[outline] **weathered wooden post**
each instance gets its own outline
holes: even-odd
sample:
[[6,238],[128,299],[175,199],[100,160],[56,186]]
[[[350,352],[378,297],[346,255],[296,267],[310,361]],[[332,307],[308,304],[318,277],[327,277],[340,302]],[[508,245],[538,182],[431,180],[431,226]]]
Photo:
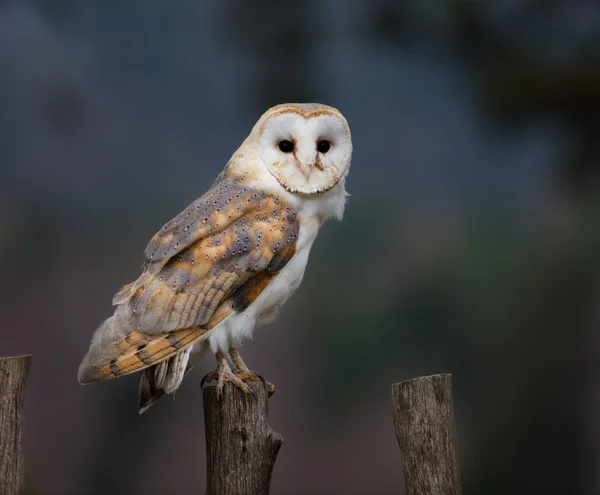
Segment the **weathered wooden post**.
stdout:
[[407,495],[460,495],[461,491],[459,467],[456,446],[450,373],[417,378],[392,385],[395,428],[403,465]]
[[0,358],[0,494],[5,495],[20,495],[24,494],[25,476],[24,451],[23,442],[24,402],[28,374],[32,358],[31,354],[22,356],[6,357]]
[[205,387],[203,392],[204,404],[207,465],[207,495],[268,495],[272,473],[278,452],[283,442],[283,437],[272,430],[268,423],[268,393],[264,384],[257,382],[248,384],[255,395],[246,394],[230,384],[226,384],[221,399],[217,398],[215,386]]

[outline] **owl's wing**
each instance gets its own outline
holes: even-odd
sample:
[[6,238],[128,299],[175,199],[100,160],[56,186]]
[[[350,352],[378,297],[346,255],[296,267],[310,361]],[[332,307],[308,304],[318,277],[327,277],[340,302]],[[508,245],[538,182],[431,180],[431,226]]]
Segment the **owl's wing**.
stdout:
[[[174,256],[189,247],[196,241],[205,237],[219,233],[238,220],[256,209],[262,207],[263,200],[268,199],[266,193],[239,186],[233,181],[222,180],[217,182],[211,189],[200,198],[192,203],[178,215],[162,227],[151,239],[144,252],[146,258],[143,275],[135,282],[124,287],[114,298],[113,304],[118,304],[132,295],[139,284],[156,273]],[[271,197],[277,204],[280,199]]]
[[147,260],[140,278],[122,289],[115,297],[116,313],[98,329],[87,356],[80,367],[79,380],[83,383],[120,376],[152,366],[168,358],[197,341],[208,336],[208,331],[232,313],[244,311],[294,255],[299,226],[296,213],[278,197],[222,182],[168,223],[153,237],[146,249]]

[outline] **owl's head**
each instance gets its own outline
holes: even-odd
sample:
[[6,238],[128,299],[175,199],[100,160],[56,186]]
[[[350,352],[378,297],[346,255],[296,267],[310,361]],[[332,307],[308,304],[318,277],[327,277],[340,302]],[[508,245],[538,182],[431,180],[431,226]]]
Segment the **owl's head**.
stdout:
[[260,156],[265,166],[281,185],[290,192],[308,194],[322,193],[331,189],[347,174],[351,160],[352,146],[350,132],[347,121],[337,109],[319,104],[284,104],[269,109],[258,121],[253,131],[257,137]]

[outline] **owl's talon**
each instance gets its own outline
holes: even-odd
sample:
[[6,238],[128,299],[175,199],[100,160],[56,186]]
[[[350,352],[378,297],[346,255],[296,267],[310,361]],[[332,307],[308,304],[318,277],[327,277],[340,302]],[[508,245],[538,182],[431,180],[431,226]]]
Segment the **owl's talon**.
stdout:
[[223,395],[224,383],[229,382],[241,390],[246,394],[256,395],[253,390],[248,387],[247,383],[256,382],[260,382],[264,385],[269,397],[275,392],[275,386],[265,380],[262,376],[251,370],[245,365],[235,348],[231,348],[229,353],[234,365],[233,371],[231,368],[224,352],[219,350],[216,354],[217,364],[217,369],[205,375],[201,381],[201,388],[206,383],[217,380],[216,391],[217,396],[220,400]]
[[246,394],[250,394],[254,395],[254,393],[242,380],[232,373],[230,369],[223,367],[207,374],[201,379],[201,388],[205,383],[209,383],[216,380],[217,382],[216,389],[217,399],[222,399],[225,383],[230,383],[235,386]]
[[271,382],[266,381],[262,375],[258,375],[262,381],[265,388],[268,394],[268,397],[271,397],[274,393],[275,392],[275,388],[274,384],[270,383]]
[[217,369],[213,371],[208,373],[201,379],[200,388],[204,388],[203,387],[205,383],[209,383],[215,380],[218,380],[219,375]]
[[243,382],[236,377],[232,374],[225,374],[221,377],[220,377],[216,387],[216,391],[218,399],[222,399],[225,383],[230,383],[235,386],[239,389],[246,394],[254,395],[253,391]]
[[275,390],[275,386],[271,383],[266,381],[262,376],[251,370],[244,370],[237,368],[233,370],[234,374],[239,377],[242,381],[247,383],[252,382],[262,382],[267,390],[269,397],[272,396]]
[[265,381],[265,384],[267,389],[268,397],[270,397],[275,393],[276,387],[272,383]]
[[249,369],[242,359],[238,350],[234,347],[229,348],[229,354],[234,365],[233,373],[246,383],[253,382],[262,382],[265,386],[269,397],[275,392],[275,386],[267,381],[260,375],[254,371]]

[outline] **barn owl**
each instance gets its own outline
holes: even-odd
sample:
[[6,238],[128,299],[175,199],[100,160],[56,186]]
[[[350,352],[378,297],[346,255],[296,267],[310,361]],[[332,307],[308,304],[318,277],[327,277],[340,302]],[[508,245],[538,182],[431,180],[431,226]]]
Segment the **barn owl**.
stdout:
[[216,381],[217,394],[221,395],[224,384],[229,382],[246,392],[250,391],[247,383],[261,378],[243,362],[238,350],[244,339],[251,337],[256,324],[272,321],[280,308],[300,285],[312,245],[323,222],[329,218],[342,219],[345,207],[345,180],[349,170],[352,148],[349,126],[341,113],[332,107],[318,104],[283,104],[270,109],[261,117],[215,181],[211,189],[161,228],[146,247],[142,274],[137,280],[123,287],[113,298],[114,314],[102,323],[93,335],[89,349],[79,368],[78,379],[81,384],[118,377],[142,370],[139,392],[139,412],[143,412],[165,394],[171,394],[179,387],[185,375],[206,349],[212,350],[217,360],[217,369],[204,378]]

